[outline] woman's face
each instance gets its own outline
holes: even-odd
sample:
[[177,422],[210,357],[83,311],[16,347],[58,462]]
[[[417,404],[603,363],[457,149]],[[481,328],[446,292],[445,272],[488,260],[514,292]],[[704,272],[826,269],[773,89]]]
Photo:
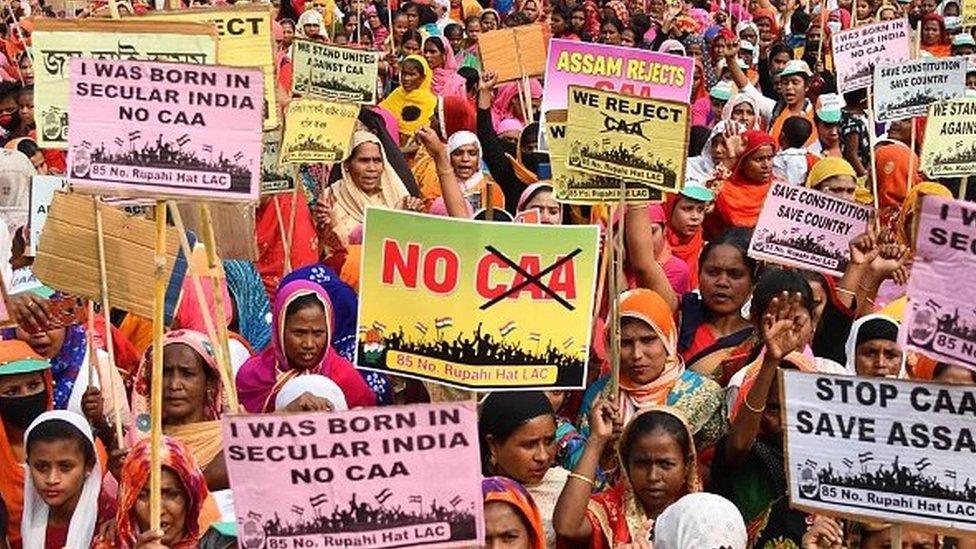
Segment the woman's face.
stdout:
[[482,31],[485,32],[490,31],[497,30],[498,26],[498,20],[494,13],[489,12],[482,15],[481,21],[482,25]]
[[771,58],[770,65],[770,71],[774,74],[778,74],[785,68],[788,63],[790,59],[789,53],[785,52],[779,52]]
[[951,3],[946,4],[944,10],[944,17],[956,17],[960,15],[960,10],[958,4],[953,2],[949,2]]
[[824,150],[828,150],[840,146],[840,127],[839,123],[827,123],[817,120],[816,124],[818,137]]
[[706,203],[695,200],[685,197],[680,197],[674,205],[669,222],[672,230],[680,236],[686,238],[693,237],[701,228],[704,218],[706,210]]
[[633,30],[629,29],[625,29],[621,34],[621,45],[627,47],[636,47],[636,37]]
[[803,77],[797,74],[792,74],[780,79],[780,92],[785,103],[792,108],[802,104],[806,97],[807,83]]
[[686,46],[686,50],[687,54],[695,60],[696,64],[702,60],[703,53],[702,46],[697,43],[692,43]]
[[653,382],[663,373],[668,357],[668,352],[664,342],[658,336],[651,326],[640,320],[627,318],[622,321],[620,331],[620,347],[622,372],[635,384],[642,385]]
[[294,26],[290,24],[282,25],[282,38],[281,45],[284,47],[290,47],[294,40],[295,30]]
[[751,128],[755,127],[756,121],[756,113],[751,103],[744,101],[737,104],[732,108],[730,119],[743,125],[747,128]]
[[539,485],[555,459],[555,438],[556,424],[552,415],[534,417],[516,429],[506,440],[499,442],[488,436],[489,448],[499,473],[518,481],[527,487]]
[[208,382],[206,366],[202,357],[188,345],[176,343],[164,346],[163,357],[163,423],[169,425],[182,425],[204,421],[208,393],[212,394],[215,389],[212,383]]
[[855,354],[855,369],[858,376],[871,377],[891,377],[896,376],[900,373],[902,358],[902,351],[896,342],[883,339],[874,339],[863,342],[856,347]]
[[450,44],[452,48],[455,52],[461,52],[464,48],[464,34],[460,27],[455,27],[452,31],[447,37]]
[[407,15],[401,13],[394,18],[393,25],[393,35],[396,43],[400,43],[403,36],[409,28]]
[[416,6],[410,6],[404,12],[406,16],[408,28],[414,30],[418,30],[420,25],[419,10]]
[[555,13],[551,16],[550,23],[550,28],[553,36],[560,36],[567,32],[567,23],[561,14]]
[[724,36],[717,36],[712,43],[712,51],[716,53],[719,57],[724,57],[724,53],[726,50],[727,45],[727,41]]
[[921,12],[923,16],[934,12],[938,4],[938,0],[922,0],[921,5]]
[[318,24],[311,23],[313,24],[304,24],[303,27],[304,34],[309,38],[313,38],[319,35],[320,28]]
[[649,0],[648,5],[648,10],[650,15],[656,18],[660,18],[664,14],[665,8],[665,0]]
[[65,328],[57,328],[47,331],[43,331],[31,334],[27,332],[18,326],[16,329],[16,338],[28,343],[35,352],[45,358],[49,359],[53,358],[59,354],[62,348],[64,341],[66,332]]
[[419,88],[422,82],[423,78],[420,72],[416,67],[410,65],[404,67],[401,72],[401,85],[405,91],[410,92]]
[[715,119],[721,119],[721,114],[726,103],[726,101],[724,100],[713,98],[710,98],[711,116]]
[[743,176],[747,179],[754,182],[761,183],[769,180],[772,174],[772,170],[774,154],[774,150],[772,145],[762,145],[742,161]]
[[522,10],[526,15],[530,21],[535,21],[538,19],[539,15],[538,7],[534,1],[530,0],[523,5]]
[[871,16],[873,11],[873,7],[871,3],[865,0],[857,0],[856,3],[857,17],[859,21],[865,21],[869,20]]
[[481,32],[482,26],[480,20],[471,20],[466,26],[466,31],[468,43],[472,44],[477,43],[479,37]]
[[693,69],[693,84],[692,89],[696,90],[700,87],[703,80],[703,69],[697,62]]
[[32,372],[30,373],[7,375],[0,376],[0,398],[16,398],[35,395],[45,391],[45,384],[43,376],[40,372]]
[[571,26],[574,31],[579,32],[584,28],[586,19],[584,10],[575,10],[571,13],[570,22]]
[[379,28],[382,24],[377,13],[373,12],[367,13],[367,21],[371,29],[375,29]]
[[469,144],[460,146],[450,153],[450,157],[452,166],[456,177],[461,181],[465,181],[471,177],[478,171],[480,162],[478,145],[474,144]]
[[759,37],[761,41],[767,42],[771,41],[773,37],[771,21],[765,17],[764,18],[756,19],[754,22],[759,32]]
[[601,34],[600,39],[601,43],[609,45],[620,45],[621,41],[621,36],[615,25],[606,22],[601,28]]
[[430,39],[425,42],[423,49],[423,55],[431,69],[432,70],[436,70],[442,68],[445,63],[444,52],[443,54],[434,43],[434,39]]
[[19,68],[22,76],[24,80],[24,85],[30,85],[34,83],[34,73],[32,65],[29,58],[23,58],[19,64]]
[[938,382],[956,385],[972,385],[976,384],[976,379],[974,379],[974,372],[964,367],[953,365],[948,365],[939,373],[933,379]]
[[752,278],[741,251],[736,247],[729,245],[720,245],[713,248],[702,263],[700,269],[700,287],[703,300],[707,309],[712,313],[719,316],[738,314],[750,295],[752,284]]
[[76,439],[59,439],[50,441],[36,441],[31,446],[27,461],[32,479],[37,493],[46,504],[53,508],[60,508],[66,504],[70,507],[76,505],[80,497],[86,476],[90,473],[91,467],[86,465],[84,451]]
[[724,135],[717,135],[712,139],[711,146],[711,153],[714,163],[718,164],[725,161],[727,156],[726,141]]
[[739,35],[741,40],[750,42],[754,45],[756,45],[758,41],[758,37],[756,31],[751,27],[746,27],[741,31]]
[[[185,526],[188,503],[188,499],[181,481],[175,473],[167,467],[163,467],[161,478],[161,527],[164,532],[162,544],[168,547],[181,540],[185,535]],[[139,529],[143,532],[148,530],[150,526],[150,494],[149,483],[148,480],[136,500],[133,510]]]
[[656,430],[636,438],[632,443],[627,460],[627,471],[634,493],[642,504],[649,518],[655,518],[667,507],[687,492],[687,463],[681,447],[672,435],[661,430]]
[[318,365],[325,352],[329,342],[329,332],[324,310],[322,306],[308,306],[300,309],[287,316],[285,321],[284,338],[284,351],[290,365],[298,370],[309,370]]
[[532,545],[531,536],[519,512],[510,504],[499,501],[493,501],[485,503],[484,510],[486,527],[485,532],[485,549],[531,549]]
[[933,45],[938,44],[941,36],[941,29],[937,21],[930,20],[924,22],[922,29],[922,35],[921,40],[924,45]]
[[552,225],[560,225],[562,222],[560,205],[555,199],[551,191],[542,190],[536,193],[527,203],[524,209],[537,209],[540,213],[540,220],[541,224]]
[[[401,52],[403,57],[411,55],[416,55],[420,54],[420,45],[418,41],[414,39],[410,39],[405,41],[401,43]],[[418,75],[419,75],[419,71],[416,71]],[[407,71],[405,68],[403,72]]]
[[896,19],[898,15],[897,11],[889,8],[890,9],[885,9],[881,11],[880,18],[881,21],[888,21]]
[[836,175],[823,180],[818,186],[820,190],[826,193],[848,201],[854,201],[856,189],[856,181],[854,177],[847,175]]

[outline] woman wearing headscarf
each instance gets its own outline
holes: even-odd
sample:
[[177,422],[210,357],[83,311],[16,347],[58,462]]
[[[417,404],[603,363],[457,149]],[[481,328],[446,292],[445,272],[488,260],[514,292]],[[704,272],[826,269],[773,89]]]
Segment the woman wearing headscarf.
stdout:
[[914,249],[917,235],[919,219],[918,214],[921,207],[923,197],[931,196],[951,199],[955,197],[950,190],[942,184],[931,182],[922,182],[911,187],[901,205],[895,220],[896,235],[901,244]]
[[[602,398],[590,415],[590,434],[586,448],[562,492],[554,514],[554,523],[559,537],[571,543],[609,549],[623,544],[640,543],[648,539],[651,524],[682,496],[700,491],[701,487],[697,471],[697,453],[692,431],[681,411],[665,407],[654,407],[641,412],[626,423],[617,448],[617,463],[621,472],[619,480],[611,489],[592,495],[596,467],[608,447],[618,411]],[[658,469],[656,474],[650,470],[665,461],[675,465],[664,470]]]
[[270,342],[271,332],[268,320],[271,311],[269,298],[264,286],[252,262],[241,260],[224,260],[223,264],[226,281],[232,300],[234,315],[234,320],[229,328],[244,337],[255,352],[263,351]]
[[845,346],[846,362],[844,366],[846,374],[864,377],[906,377],[906,354],[897,343],[899,324],[892,318],[882,314],[871,314],[858,318],[852,325]]
[[715,181],[722,181],[731,175],[725,164],[727,154],[726,139],[726,133],[730,123],[723,120],[718,122],[711,131],[699,155],[687,158],[686,165],[685,186],[693,186],[708,187],[713,186]]
[[947,57],[951,55],[951,41],[945,25],[944,18],[935,12],[924,15],[921,22],[921,39],[920,41],[921,49],[936,57]]
[[326,375],[341,386],[351,407],[376,405],[376,396],[350,362],[338,354],[331,344],[336,324],[332,304],[326,291],[317,283],[307,280],[293,280],[281,286],[275,296],[272,323],[273,329],[271,346],[259,355],[254,356],[242,366],[237,375],[237,386],[241,404],[248,411],[256,414],[272,410],[275,397],[283,384],[292,378],[307,373]]
[[[531,122],[522,104],[519,88],[520,84],[516,82],[509,82],[496,87],[494,98],[491,104],[492,120],[497,133],[501,133],[499,126],[502,121],[509,119],[515,119],[527,124]],[[536,79],[529,79],[531,98],[535,108],[537,101],[541,100],[543,88],[540,82]]]
[[[919,179],[918,168],[920,164],[918,156],[909,146],[898,140],[892,140],[876,147],[874,157],[874,168],[877,180],[877,188],[880,220],[885,221],[896,215],[903,205],[908,203],[907,198],[910,189],[917,187]],[[914,167],[913,173],[909,173],[910,166]]]
[[[463,195],[470,207],[472,213],[487,207],[490,201],[494,208],[504,209],[505,204],[504,195],[494,182],[489,175],[484,174],[481,168],[482,156],[481,144],[474,133],[467,131],[460,131],[455,133],[448,139],[447,148],[454,174]],[[437,198],[431,203],[430,212],[440,215],[446,214],[446,206],[439,192]]]
[[329,41],[329,37],[322,14],[318,11],[314,9],[310,9],[302,13],[297,22],[296,29],[296,33],[301,37],[305,39],[324,43]]
[[393,90],[378,106],[390,112],[397,120],[401,136],[401,140],[414,134],[416,130],[426,125],[434,113],[436,106],[436,96],[432,91],[433,72],[428,65],[426,60],[421,55],[408,55],[400,64],[400,86]]
[[529,184],[520,195],[515,212],[519,214],[531,209],[538,210],[540,218],[540,224],[549,225],[558,225],[562,223],[563,214],[562,205],[555,199],[553,186],[546,181]]
[[434,94],[443,97],[453,97],[467,98],[466,81],[461,75],[457,73],[458,65],[454,52],[448,40],[442,36],[430,36],[423,43],[423,55],[433,73],[431,88]]
[[734,549],[747,549],[748,536],[742,517],[735,505],[721,496],[704,492],[687,494],[667,508],[654,523],[654,548],[659,549],[683,549],[692,547]]
[[729,122],[735,122],[748,130],[761,130],[766,121],[761,117],[756,99],[752,96],[743,92],[739,92],[731,97],[724,106],[722,112],[722,120]]
[[730,177],[722,183],[717,194],[714,210],[706,217],[705,224],[706,235],[713,237],[730,228],[741,227],[750,228],[755,227],[767,193],[775,179],[772,168],[776,146],[773,138],[764,132],[749,129],[736,138],[731,138],[726,141],[738,141],[728,148],[730,155],[736,159]]
[[686,184],[679,193],[669,194],[664,206],[665,219],[666,223],[664,236],[673,255],[686,263],[689,271],[691,289],[698,289],[699,277],[699,262],[701,253],[705,245],[702,225],[708,206],[714,199],[714,194],[705,187]]
[[546,549],[546,541],[540,513],[532,497],[521,484],[509,478],[497,476],[482,479],[482,491],[484,499],[485,529],[485,546],[494,547],[497,543],[528,549]]

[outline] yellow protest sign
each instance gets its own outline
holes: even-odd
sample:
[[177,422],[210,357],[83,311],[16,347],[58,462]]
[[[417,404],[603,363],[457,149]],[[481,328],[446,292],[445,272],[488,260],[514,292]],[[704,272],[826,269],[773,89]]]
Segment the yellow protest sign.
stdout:
[[331,102],[313,99],[300,99],[289,102],[285,118],[285,127],[281,146],[280,163],[338,162],[345,157],[359,111],[359,105]]
[[960,176],[967,176],[976,170],[976,99],[969,98],[930,104],[928,111],[928,120],[922,149],[921,170],[929,178]]
[[218,46],[217,63],[228,67],[257,67],[262,69],[264,76],[265,113],[264,128],[269,129],[277,127],[279,123],[276,99],[276,83],[273,45],[271,9],[270,5],[262,4],[220,9],[193,9],[155,14],[141,19],[176,21],[185,21],[214,24],[218,34]]
[[643,186],[648,185],[667,192],[674,192],[680,189],[684,179],[686,152],[690,128],[690,110],[687,104],[656,99],[626,96],[610,92],[570,85],[566,138],[568,142],[567,167],[593,174],[617,178]]
[[962,5],[962,26],[968,27],[976,25],[976,0],[963,0]]
[[[620,180],[614,178],[587,173],[567,167],[568,144],[566,138],[567,110],[556,110],[546,113],[546,132],[552,172],[552,181],[557,201],[572,204],[594,204],[620,201]],[[627,201],[634,202],[644,201],[655,202],[663,200],[663,194],[661,190],[644,185],[630,183],[625,185]]]
[[376,99],[379,53],[339,47],[306,40],[295,40],[292,49],[293,71],[293,92],[300,96],[375,105]]
[[67,148],[69,86],[68,71],[68,60],[73,57],[88,57],[99,59],[154,60],[201,64],[212,64],[216,62],[217,35],[212,26],[204,24],[131,20],[117,21],[89,19],[75,19],[67,20],[38,18],[32,37],[35,72],[35,102],[38,145],[51,148]]

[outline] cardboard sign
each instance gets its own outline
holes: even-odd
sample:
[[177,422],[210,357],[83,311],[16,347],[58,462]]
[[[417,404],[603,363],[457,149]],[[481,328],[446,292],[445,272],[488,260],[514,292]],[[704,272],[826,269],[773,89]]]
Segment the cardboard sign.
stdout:
[[807,512],[846,517],[869,522],[911,524],[947,531],[976,532],[976,499],[972,461],[976,448],[972,420],[976,404],[972,388],[877,378],[833,376],[782,369],[780,375],[783,426],[786,437],[786,476],[789,480],[790,506]]
[[[548,113],[545,129],[549,144],[549,153],[552,170],[552,180],[555,197],[560,202],[574,204],[596,204],[620,201],[620,180],[613,178],[591,174],[567,167],[566,110],[555,110]],[[627,202],[658,201],[663,200],[663,192],[659,189],[631,182],[625,185]]]
[[683,185],[690,125],[690,109],[687,104],[651,99],[624,96],[616,93],[571,86],[566,138],[569,143],[566,167],[589,173],[638,182],[668,192],[676,192]]
[[37,175],[32,177],[30,192],[30,200],[29,235],[28,250],[32,256],[35,251],[37,243],[48,214],[55,192],[67,188],[67,182],[65,178],[57,176],[41,176]]
[[476,408],[474,401],[358,409],[339,412],[274,415],[232,415],[223,418],[223,440],[241,547],[348,547],[371,548],[415,547],[480,547],[484,538],[483,502]]
[[479,34],[478,45],[483,72],[495,72],[498,82],[503,82],[544,75],[546,68],[546,41],[548,37],[548,28],[537,24],[504,28]]
[[[256,205],[252,203],[213,203],[209,205],[218,255],[222,260],[229,259],[255,261],[259,260],[256,233]],[[198,203],[177,203],[182,219],[187,230],[199,235],[203,234],[204,221]]]
[[752,235],[748,255],[760,260],[817,271],[836,277],[842,276],[849,261],[849,242],[866,230],[871,208],[818,191],[777,181],[771,188],[766,198],[756,227]]
[[278,162],[282,137],[282,128],[264,131],[262,142],[261,169],[261,196],[266,195],[290,192],[294,189],[296,176],[294,166],[282,166]]
[[210,25],[194,23],[154,22],[137,20],[111,21],[91,19],[75,19],[65,20],[42,18],[36,20],[32,40],[35,62],[35,102],[38,145],[47,148],[67,148],[68,108],[70,89],[68,77],[68,60],[75,57],[88,57],[98,59],[154,60],[201,64],[212,64],[216,62],[217,33]]
[[623,95],[646,97],[689,103],[693,81],[694,60],[690,57],[678,56],[639,49],[554,39],[550,41],[543,99],[541,108],[544,113],[554,110],[568,108],[569,101],[568,92],[570,85],[575,85],[616,92]]
[[193,9],[158,13],[141,19],[172,21],[186,21],[211,24],[218,32],[218,44],[217,63],[223,66],[245,68],[260,68],[263,73],[264,98],[263,102],[264,128],[269,129],[279,126],[279,119],[276,98],[275,58],[273,48],[271,8],[268,4],[246,4],[234,7]]
[[837,76],[837,89],[842,93],[870,87],[875,65],[879,63],[890,63],[910,60],[910,30],[907,18],[903,18],[866,25],[836,33],[832,38],[832,49]]
[[[100,300],[101,289],[93,197],[61,192],[55,194],[37,247],[33,270],[38,279],[49,287],[89,299]],[[131,216],[111,206],[103,205],[102,211],[108,282],[113,306],[146,318],[152,318],[153,306],[155,222],[136,216]],[[168,227],[166,258],[164,273],[168,281],[166,295],[166,318],[169,323],[175,310],[187,266],[185,258],[180,252],[178,231]]]
[[379,53],[346,48],[305,40],[296,39],[292,47],[293,73],[293,92],[300,96],[363,104],[376,104],[376,97]]
[[359,112],[359,105],[330,102],[312,99],[298,99],[290,102],[287,107],[286,120],[279,161],[283,164],[290,163],[339,162],[345,158]]
[[876,111],[876,119],[880,122],[884,122],[925,115],[929,104],[964,97],[966,88],[965,84],[967,65],[966,57],[953,57],[942,59],[920,59],[892,65],[876,65],[874,73],[874,88]]
[[74,120],[69,142],[68,165],[69,178],[74,188],[107,194],[191,197],[222,201],[257,200],[260,178],[262,75],[259,70],[163,63],[77,59],[71,60],[71,110]]
[[961,176],[965,177],[976,171],[976,99],[968,98],[938,103],[934,103],[929,106],[925,137],[922,144],[921,170],[930,178]]
[[366,215],[360,287],[358,367],[444,383],[474,390],[564,388],[584,387],[596,271],[598,229],[594,226],[571,227],[480,222],[369,208]]
[[976,287],[976,279],[970,275],[976,264],[976,238],[976,207],[970,202],[957,201],[929,196],[924,198],[919,215],[915,257],[907,290],[909,300],[899,334],[899,343],[942,361],[962,365],[976,371],[976,312],[973,308],[972,297]]

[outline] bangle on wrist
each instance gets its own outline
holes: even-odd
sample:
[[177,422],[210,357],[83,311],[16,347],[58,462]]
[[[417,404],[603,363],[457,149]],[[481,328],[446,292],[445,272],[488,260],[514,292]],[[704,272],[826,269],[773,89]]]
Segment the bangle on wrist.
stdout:
[[584,482],[588,484],[593,488],[597,487],[594,480],[579,473],[572,472],[568,474],[568,478],[578,480]]
[[760,408],[755,408],[750,405],[748,399],[748,393],[743,400],[743,406],[750,411],[758,414],[762,414],[766,408],[765,404]]

